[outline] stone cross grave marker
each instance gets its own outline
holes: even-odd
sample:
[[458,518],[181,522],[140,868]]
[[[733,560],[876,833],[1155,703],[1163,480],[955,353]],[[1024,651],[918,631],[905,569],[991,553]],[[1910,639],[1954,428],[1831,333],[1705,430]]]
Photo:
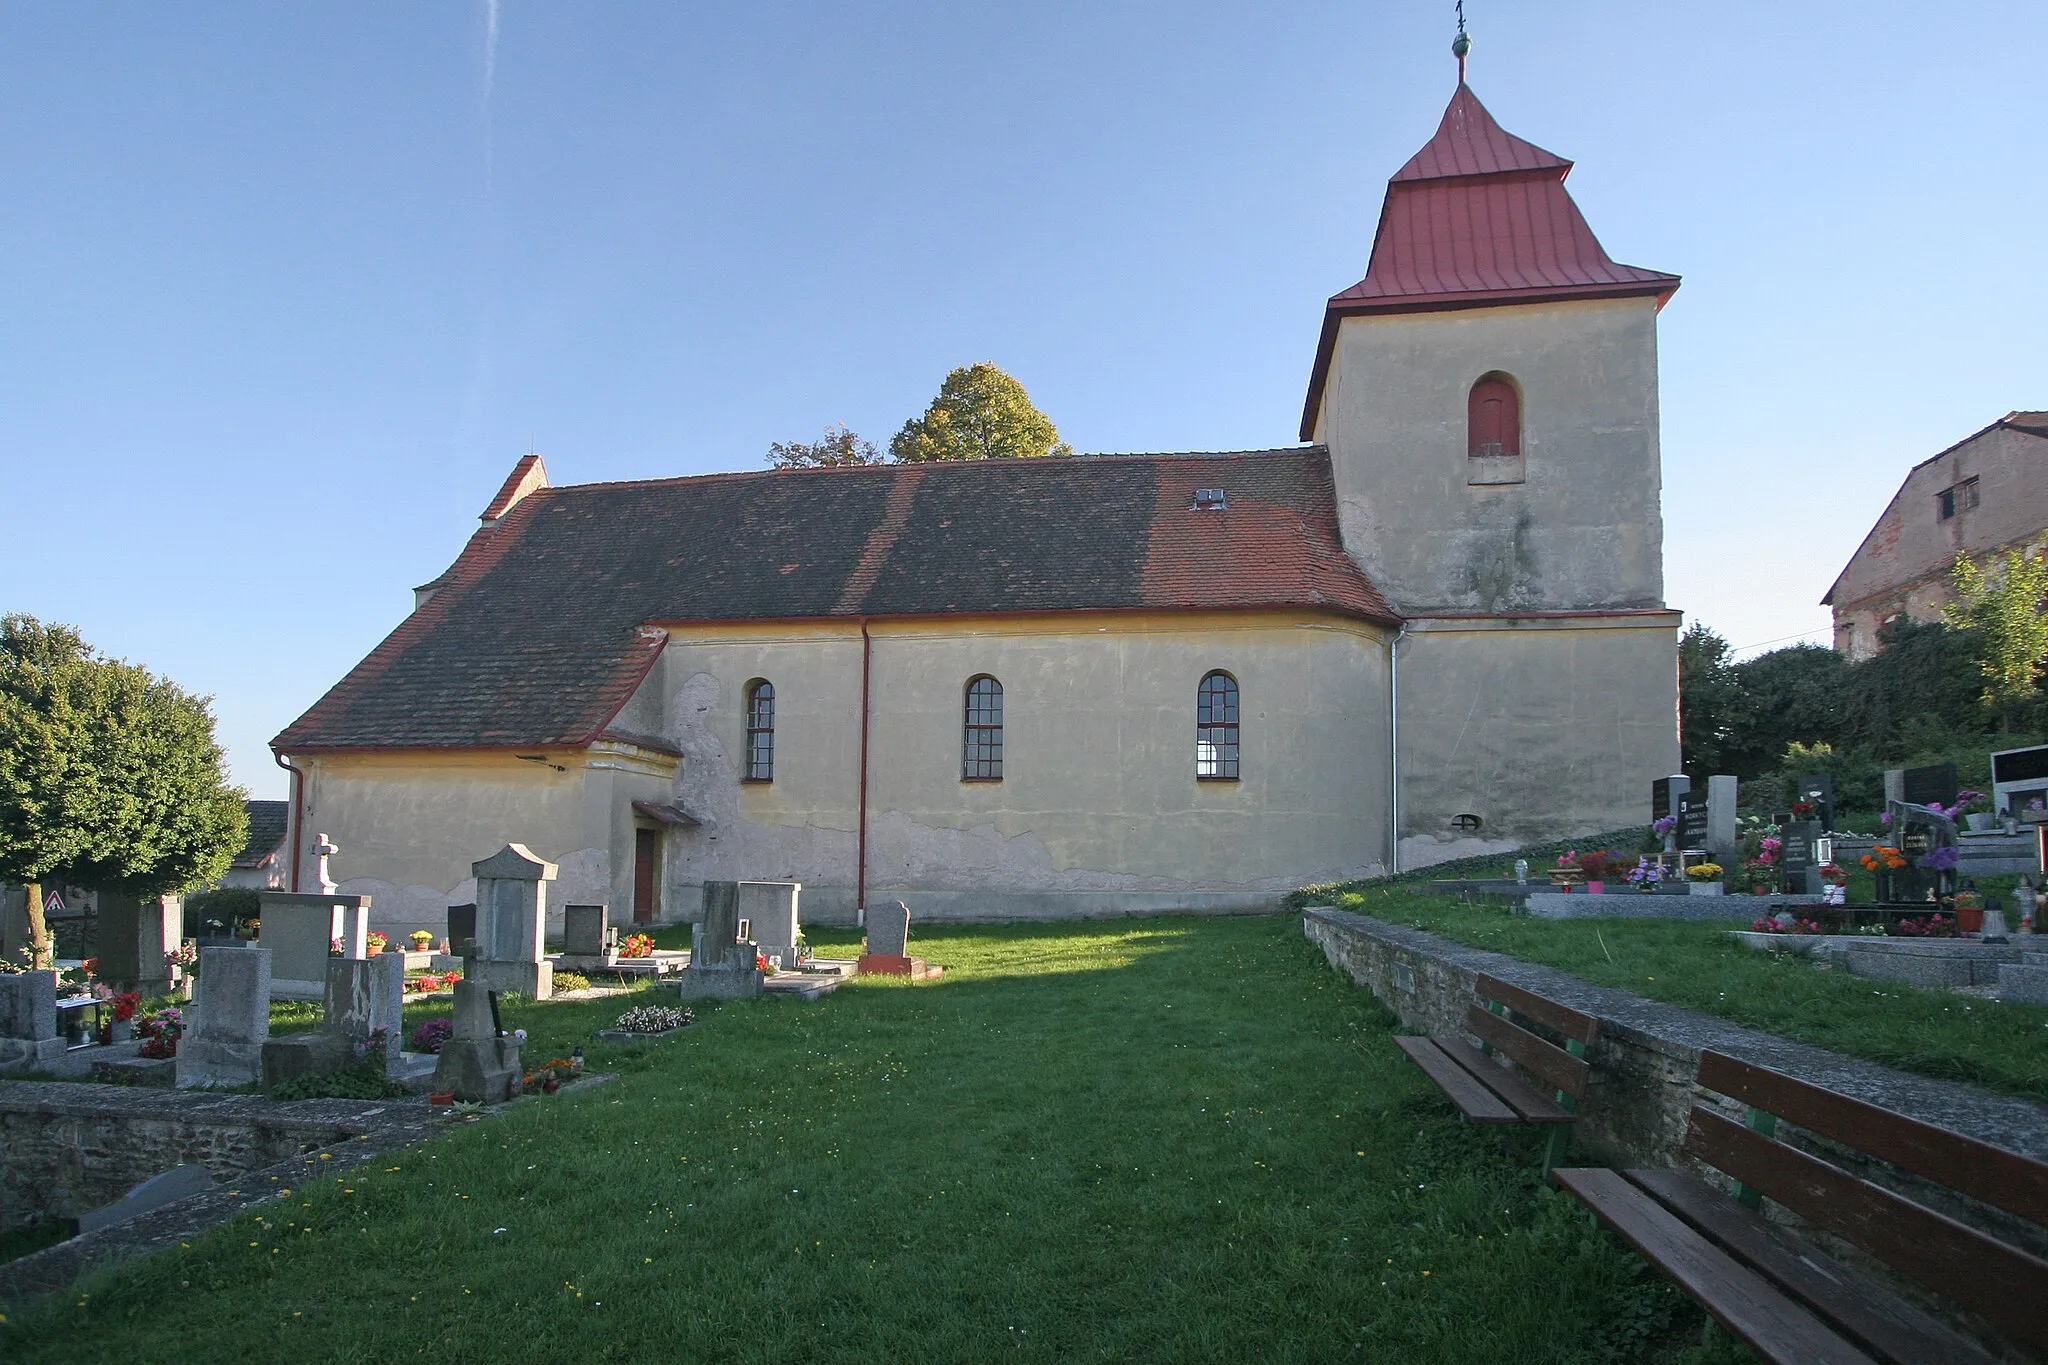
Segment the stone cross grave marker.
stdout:
[[[519,1045],[515,1038],[501,1036],[488,990],[474,983],[466,977],[456,983],[452,1032],[438,1056],[434,1075],[437,1088],[453,1092],[458,1099],[488,1103],[501,1102],[511,1097],[521,1075]],[[465,959],[465,967],[481,965],[476,959]]]
[[738,883],[738,914],[751,923],[752,937],[760,952],[792,969],[796,966],[796,940],[800,930],[799,904],[801,883],[743,881]]
[[55,973],[48,970],[0,974],[0,1072],[41,1069],[61,1058],[68,1048],[59,1033],[56,1018]]
[[268,1038],[273,954],[268,948],[201,948],[200,953],[200,982],[191,1025],[180,1039],[175,1063],[178,1087],[247,1085],[260,1077],[263,1045]]
[[477,891],[477,942],[481,959],[476,965],[479,983],[494,992],[517,991],[539,1001],[552,995],[552,966],[544,958],[547,885],[558,877],[558,867],[515,843],[472,865]]
[[338,891],[338,886],[331,877],[329,867],[329,858],[341,851],[324,833],[317,833],[313,851],[315,855],[314,886],[317,894],[332,895]]

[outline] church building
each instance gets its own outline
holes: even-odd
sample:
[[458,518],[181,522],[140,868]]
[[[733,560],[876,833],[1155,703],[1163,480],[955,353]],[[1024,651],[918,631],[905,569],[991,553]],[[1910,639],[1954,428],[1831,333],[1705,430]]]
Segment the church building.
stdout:
[[854,466],[553,487],[538,456],[521,459],[455,561],[378,647],[272,743],[293,772],[293,884],[309,876],[315,835],[330,837],[343,890],[371,894],[377,928],[441,928],[446,905],[472,899],[469,864],[517,841],[561,866],[553,904],[608,902],[616,924],[694,918],[706,879],[799,880],[806,919],[851,922],[857,905],[903,898],[922,918],[989,919],[1269,908],[1296,885],[1370,876],[1646,820],[1650,781],[1678,769],[1676,613],[1663,605],[1656,321],[1679,278],[1610,260],[1564,187],[1571,163],[1504,131],[1462,80],[1434,136],[1390,179],[1365,279],[1327,300],[1295,446],[1264,450]]

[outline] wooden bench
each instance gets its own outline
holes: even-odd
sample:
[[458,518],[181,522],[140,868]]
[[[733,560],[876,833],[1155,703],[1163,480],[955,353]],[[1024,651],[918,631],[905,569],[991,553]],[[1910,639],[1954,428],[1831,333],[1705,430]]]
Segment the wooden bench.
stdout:
[[2039,1256],[1774,1138],[1780,1120],[2034,1225],[2048,1225],[2048,1165],[1720,1054],[1702,1053],[1699,1084],[1747,1106],[1746,1124],[1702,1105],[1694,1107],[1683,1152],[1737,1182],[1732,1197],[1677,1169],[1556,1169],[1550,1175],[1763,1359],[1784,1362],[1891,1362],[1902,1365],[1993,1361],[1993,1354],[1888,1288],[1760,1215],[1765,1197],[1854,1246],[2035,1351],[2048,1346],[2048,1265]]
[[[1563,1156],[1589,1074],[1585,1051],[1598,1033],[1598,1020],[1493,977],[1480,974],[1475,985],[1476,1000],[1468,1007],[1464,1027],[1481,1042],[1476,1046],[1463,1037],[1396,1037],[1397,1046],[1441,1089],[1468,1121],[1487,1124],[1541,1125],[1551,1129],[1543,1160],[1546,1171]],[[1562,1048],[1514,1021],[1514,1014],[1554,1032],[1565,1040]],[[1515,1063],[1520,1072],[1501,1066],[1500,1057]]]

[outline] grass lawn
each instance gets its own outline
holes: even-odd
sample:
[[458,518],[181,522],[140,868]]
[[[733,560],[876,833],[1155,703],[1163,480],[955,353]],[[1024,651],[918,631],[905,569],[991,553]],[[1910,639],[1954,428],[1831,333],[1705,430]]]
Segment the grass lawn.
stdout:
[[[1295,916],[925,929],[916,950],[949,970],[939,983],[860,982],[815,1005],[779,1000],[701,1009],[697,1026],[660,1044],[586,1045],[611,1082],[529,1102],[349,1174],[321,1180],[178,1248],[17,1312],[0,1329],[0,1358],[22,1361],[359,1361],[411,1359],[727,1361],[1270,1360],[1727,1362],[1747,1358],[1725,1340],[1699,1347],[1699,1313],[1536,1176],[1537,1135],[1465,1126],[1392,1045],[1393,1020],[1302,940]],[[533,1061],[568,1050],[623,1008],[619,1000],[515,1006]]]
[[1512,913],[1505,902],[1471,904],[1396,888],[1345,892],[1332,898],[1340,907],[1566,971],[1597,984],[1611,986],[1919,1074],[1969,1082],[2032,1099],[2048,1101],[2048,1007],[2005,1003],[1821,969],[1802,959],[1745,949],[1724,936],[1729,928],[1748,928],[1749,917],[1724,922],[1629,919],[1542,920]]

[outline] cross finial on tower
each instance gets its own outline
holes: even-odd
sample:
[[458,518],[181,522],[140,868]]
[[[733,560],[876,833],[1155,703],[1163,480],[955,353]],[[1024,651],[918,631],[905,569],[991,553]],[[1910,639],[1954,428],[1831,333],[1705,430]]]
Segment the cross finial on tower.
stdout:
[[1455,9],[1458,31],[1450,47],[1458,63],[1458,79],[1461,86],[1466,83],[1467,67],[1467,57],[1471,47],[1471,41],[1466,32],[1465,19],[1463,11],[1463,0],[1456,0]]

